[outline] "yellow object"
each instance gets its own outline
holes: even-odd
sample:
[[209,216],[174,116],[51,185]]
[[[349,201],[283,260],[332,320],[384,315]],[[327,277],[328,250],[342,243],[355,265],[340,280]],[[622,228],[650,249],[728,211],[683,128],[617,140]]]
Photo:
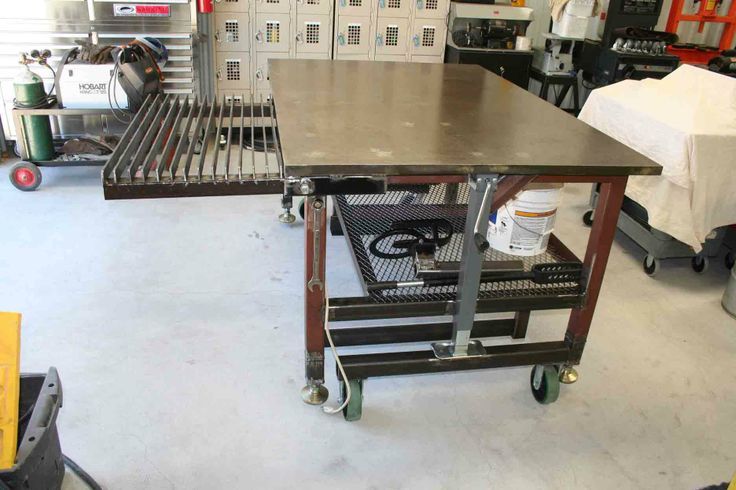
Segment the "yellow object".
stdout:
[[515,7],[521,7],[525,6],[525,0],[511,0],[511,5]]
[[736,473],[735,473],[731,482],[727,490],[736,490]]
[[17,443],[20,378],[19,370],[20,346],[20,331],[21,315],[17,313],[0,312],[0,470],[11,468],[15,460]]

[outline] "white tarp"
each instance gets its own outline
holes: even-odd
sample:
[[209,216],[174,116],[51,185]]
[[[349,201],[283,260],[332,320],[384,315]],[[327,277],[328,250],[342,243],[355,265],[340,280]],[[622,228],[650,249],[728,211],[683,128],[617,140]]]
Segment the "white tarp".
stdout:
[[647,209],[651,226],[669,234],[699,251],[707,235],[715,228],[736,223],[736,79],[688,65],[683,65],[661,80],[649,79],[639,81],[627,80],[592,91],[578,118],[597,129],[636,150],[663,166],[662,177],[631,176],[625,193]]

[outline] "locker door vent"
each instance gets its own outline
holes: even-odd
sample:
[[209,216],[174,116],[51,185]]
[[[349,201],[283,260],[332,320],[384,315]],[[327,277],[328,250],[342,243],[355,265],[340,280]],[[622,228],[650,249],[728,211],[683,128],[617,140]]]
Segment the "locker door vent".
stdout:
[[387,7],[393,9],[397,9],[401,8],[401,0],[388,0],[387,5]]
[[308,44],[319,44],[320,36],[320,22],[306,22],[306,31],[305,42]]
[[386,46],[398,46],[399,31],[399,27],[396,25],[389,25],[386,27],[386,31],[385,42]]
[[266,43],[279,43],[280,39],[280,22],[276,21],[266,21]]
[[423,28],[421,45],[424,47],[433,47],[435,42],[435,27],[431,26],[424,26]]
[[229,42],[239,42],[239,24],[237,20],[226,20],[225,23],[225,29],[228,41]]
[[348,32],[347,45],[360,45],[361,29],[361,24],[348,24]]
[[425,3],[425,8],[429,10],[437,10],[438,8],[438,0],[426,0]]
[[226,60],[226,80],[231,81],[238,81],[241,79],[240,72],[240,60]]
[[362,0],[349,0],[349,6],[354,7],[358,7],[362,6]]

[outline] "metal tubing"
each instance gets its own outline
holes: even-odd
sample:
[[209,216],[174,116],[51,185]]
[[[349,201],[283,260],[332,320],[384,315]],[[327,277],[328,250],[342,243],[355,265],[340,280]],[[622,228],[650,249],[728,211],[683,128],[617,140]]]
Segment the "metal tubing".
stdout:
[[[202,179],[208,144],[210,139],[210,133],[212,129],[213,120],[216,107],[216,99],[213,99],[210,109],[206,125],[203,136],[202,145],[200,152],[198,164],[198,179]],[[216,140],[216,144],[218,143]]]
[[198,100],[196,96],[195,96],[181,132],[180,138],[170,164],[169,169],[170,175],[173,180],[176,176],[179,164],[179,160],[183,152],[188,139],[192,121],[197,110],[197,104]]
[[627,177],[620,177],[611,183],[602,183],[598,205],[589,238],[584,261],[584,272],[587,277],[586,294],[583,304],[571,312],[566,333],[566,339],[573,344],[578,344],[574,358],[570,362],[579,363],[582,352],[582,348],[591,325],[611,248],[616,232],[618,218],[623,201]]
[[104,196],[106,200],[125,199],[133,199],[187,197],[198,197],[236,195],[252,195],[269,194],[280,195],[283,191],[283,183],[278,180],[252,180],[223,182],[210,180],[197,182],[194,186],[191,182],[184,182],[182,178],[177,181],[159,185],[147,185],[137,184],[131,185],[103,186]]
[[202,126],[203,119],[206,108],[207,100],[205,99],[201,105],[190,140],[184,164],[184,168],[183,177],[185,181],[188,180],[191,165],[194,153]]
[[[489,216],[495,186],[497,182],[497,175],[479,175],[474,177],[470,183],[470,193],[466,219],[457,295],[458,308],[453,317],[453,356],[464,356],[468,354],[468,344],[476,310],[476,305],[480,283],[481,270],[484,252],[477,247],[474,238],[476,234],[486,236],[488,225],[488,219],[476,219],[480,216]],[[493,186],[489,191],[488,186]]]
[[251,132],[250,130],[251,157],[252,175],[253,179],[257,178],[255,159],[254,135],[255,131],[254,126],[254,101],[253,94],[250,94],[250,114]]
[[170,101],[170,96],[166,95],[156,114],[150,123],[140,144],[136,150],[131,163],[128,167],[127,173],[130,180],[133,180],[139,167],[146,162],[145,158],[149,152],[150,146],[158,132],[160,125]]
[[[336,347],[363,345],[373,345],[409,342],[423,342],[443,340],[448,340],[452,334],[452,323],[447,322],[433,323],[369,327],[347,327],[331,329],[331,334]],[[479,338],[511,336],[514,330],[515,319],[494,319],[492,320],[478,320],[473,324],[472,337]]]
[[212,172],[211,176],[213,180],[216,180],[216,175],[220,145],[220,141],[223,118],[224,113],[225,101],[225,96],[223,95],[218,118],[217,128],[215,134],[215,145],[213,155],[213,159]]
[[244,121],[244,95],[245,94],[241,93],[240,106],[240,116],[239,139],[238,166],[238,179],[242,181],[243,155]]
[[261,121],[262,131],[264,146],[264,153],[266,176],[268,178],[270,178],[270,173],[268,153],[268,145],[267,143],[268,139],[266,133],[265,118],[263,114],[263,106],[264,108],[263,100],[263,96],[261,93],[260,97],[261,117],[260,116]]
[[[112,171],[117,167],[120,157],[124,150],[124,145],[117,145],[110,156],[107,163],[102,170],[103,179],[109,178]],[[120,141],[127,141],[128,137],[135,132],[146,111],[144,110],[139,110],[134,117],[132,123],[126,128]],[[21,132],[23,131],[23,126],[20,122],[20,114],[17,110],[13,110],[14,123],[16,128],[20,128]],[[27,153],[25,149],[26,142],[23,139],[24,143],[21,148],[22,152],[21,158],[27,159]],[[147,107],[151,100],[152,96],[148,95],[141,108],[142,109]]]
[[530,313],[529,309],[524,311],[519,311],[515,313],[513,331],[511,335],[513,339],[520,339],[525,338],[530,317]]
[[227,134],[226,153],[225,169],[224,176],[226,181],[229,181],[230,160],[231,151],[233,115],[234,100],[234,96],[230,98],[229,111],[229,121]]
[[365,379],[371,377],[432,373],[541,364],[560,364],[565,362],[569,355],[569,349],[563,341],[530,343],[485,347],[486,355],[440,359],[436,358],[433,351],[395,352],[374,354],[346,355],[340,357],[348,379]]

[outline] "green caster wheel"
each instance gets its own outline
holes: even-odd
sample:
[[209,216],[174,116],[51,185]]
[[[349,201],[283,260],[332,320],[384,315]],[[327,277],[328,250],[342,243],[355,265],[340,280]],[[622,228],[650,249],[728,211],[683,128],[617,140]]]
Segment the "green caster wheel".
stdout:
[[558,369],[554,366],[535,365],[531,372],[530,380],[531,390],[535,400],[541,404],[549,404],[554,402],[558,399],[560,388],[560,383]]
[[[344,419],[347,421],[357,421],[361,419],[362,415],[363,389],[363,379],[354,380],[354,378],[353,380],[349,380],[351,392],[350,400],[346,407],[343,410]],[[340,381],[340,386],[341,400],[345,400],[347,396],[347,387],[344,381]]]

